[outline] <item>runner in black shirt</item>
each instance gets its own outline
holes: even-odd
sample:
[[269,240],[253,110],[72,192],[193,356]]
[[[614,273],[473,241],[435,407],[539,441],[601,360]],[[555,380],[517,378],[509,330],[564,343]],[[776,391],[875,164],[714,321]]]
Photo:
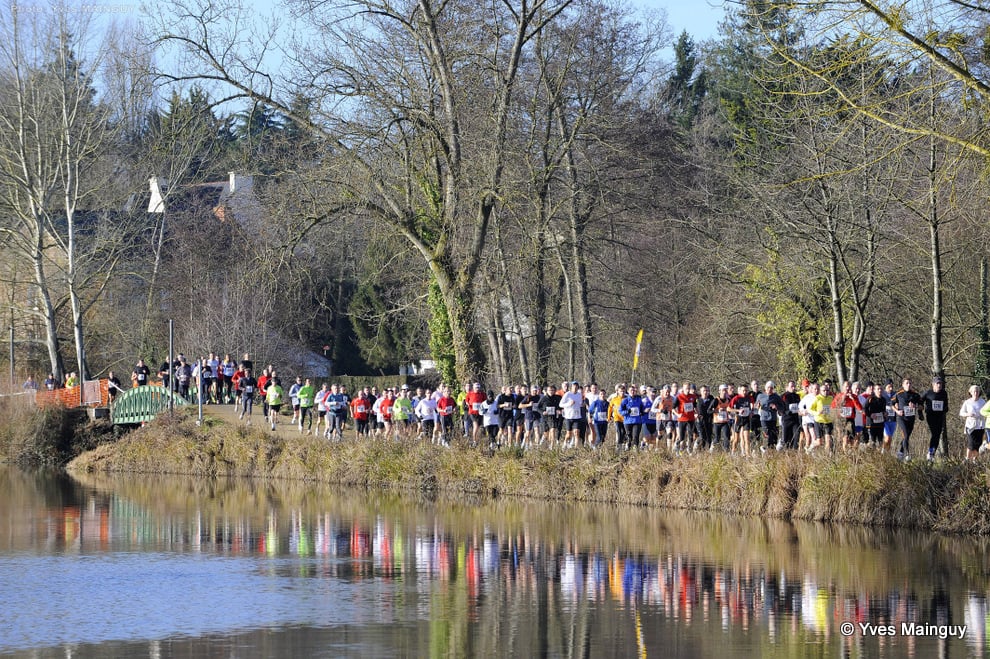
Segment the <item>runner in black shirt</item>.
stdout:
[[932,381],[932,387],[922,395],[924,406],[924,413],[931,435],[927,459],[932,461],[941,440],[942,446],[942,458],[947,457],[948,451],[948,442],[946,430],[946,415],[948,408],[948,396],[941,378],[935,377]]
[[914,428],[916,418],[923,410],[921,396],[915,391],[911,389],[912,384],[910,378],[905,378],[902,383],[902,389],[893,395],[891,402],[897,418],[897,424],[902,433],[902,438],[898,453],[898,457],[906,460],[910,460],[909,451],[909,441]]
[[795,380],[789,380],[786,385],[785,391],[780,395],[783,405],[780,416],[782,433],[781,444],[783,448],[798,449],[800,439],[801,421],[799,413],[799,407],[801,400],[801,395],[797,393]]
[[139,359],[132,373],[132,380],[135,386],[144,386],[149,384],[150,370],[144,363],[143,359]]

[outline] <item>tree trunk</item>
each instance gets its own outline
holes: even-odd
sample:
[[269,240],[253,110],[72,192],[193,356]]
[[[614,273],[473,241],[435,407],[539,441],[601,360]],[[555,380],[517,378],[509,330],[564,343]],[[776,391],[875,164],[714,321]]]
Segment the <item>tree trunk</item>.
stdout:
[[48,287],[39,243],[39,249],[34,258],[34,275],[43,307],[42,314],[44,319],[46,336],[46,345],[50,361],[51,371],[57,380],[61,381],[65,373],[64,364],[60,348],[54,307]]
[[844,323],[841,293],[839,282],[837,246],[834,230],[833,218],[829,218],[829,233],[828,266],[829,270],[828,278],[833,318],[833,338],[832,347],[836,370],[837,386],[841,385],[847,378],[845,362],[845,348]]

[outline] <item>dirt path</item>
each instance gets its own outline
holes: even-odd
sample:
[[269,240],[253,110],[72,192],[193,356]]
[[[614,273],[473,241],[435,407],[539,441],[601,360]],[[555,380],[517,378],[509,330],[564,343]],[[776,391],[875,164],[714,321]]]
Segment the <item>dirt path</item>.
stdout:
[[[228,405],[210,405],[203,406],[204,416],[209,416],[221,419],[233,425],[247,425],[248,419],[239,419],[240,406]],[[282,413],[276,426],[275,434],[285,438],[298,437],[300,433],[297,426],[291,423],[291,414]],[[249,423],[253,427],[259,427],[270,431],[270,427],[263,415],[263,405],[255,404]],[[313,431],[316,431],[317,414],[314,414]],[[345,431],[345,435],[353,434],[353,430]],[[320,433],[325,430],[321,426]]]

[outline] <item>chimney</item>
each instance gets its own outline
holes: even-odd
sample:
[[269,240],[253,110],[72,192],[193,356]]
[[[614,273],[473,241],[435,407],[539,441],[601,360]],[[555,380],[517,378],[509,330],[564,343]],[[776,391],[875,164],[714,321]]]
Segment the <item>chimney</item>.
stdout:
[[159,177],[151,177],[149,181],[150,193],[151,193],[148,210],[149,213],[163,213],[165,209],[164,195],[167,194],[168,184],[166,179]]
[[228,194],[232,196],[240,191],[247,191],[251,189],[253,185],[253,177],[249,175],[239,175],[234,172],[229,172]]

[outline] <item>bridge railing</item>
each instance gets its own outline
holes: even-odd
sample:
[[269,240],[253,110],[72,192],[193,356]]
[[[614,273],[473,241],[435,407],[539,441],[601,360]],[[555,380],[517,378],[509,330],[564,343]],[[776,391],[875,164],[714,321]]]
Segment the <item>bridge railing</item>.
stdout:
[[113,424],[138,424],[151,421],[161,412],[167,410],[170,398],[176,406],[188,405],[189,401],[178,394],[170,391],[164,387],[156,385],[146,385],[137,387],[127,390],[116,398],[111,408],[111,419]]

